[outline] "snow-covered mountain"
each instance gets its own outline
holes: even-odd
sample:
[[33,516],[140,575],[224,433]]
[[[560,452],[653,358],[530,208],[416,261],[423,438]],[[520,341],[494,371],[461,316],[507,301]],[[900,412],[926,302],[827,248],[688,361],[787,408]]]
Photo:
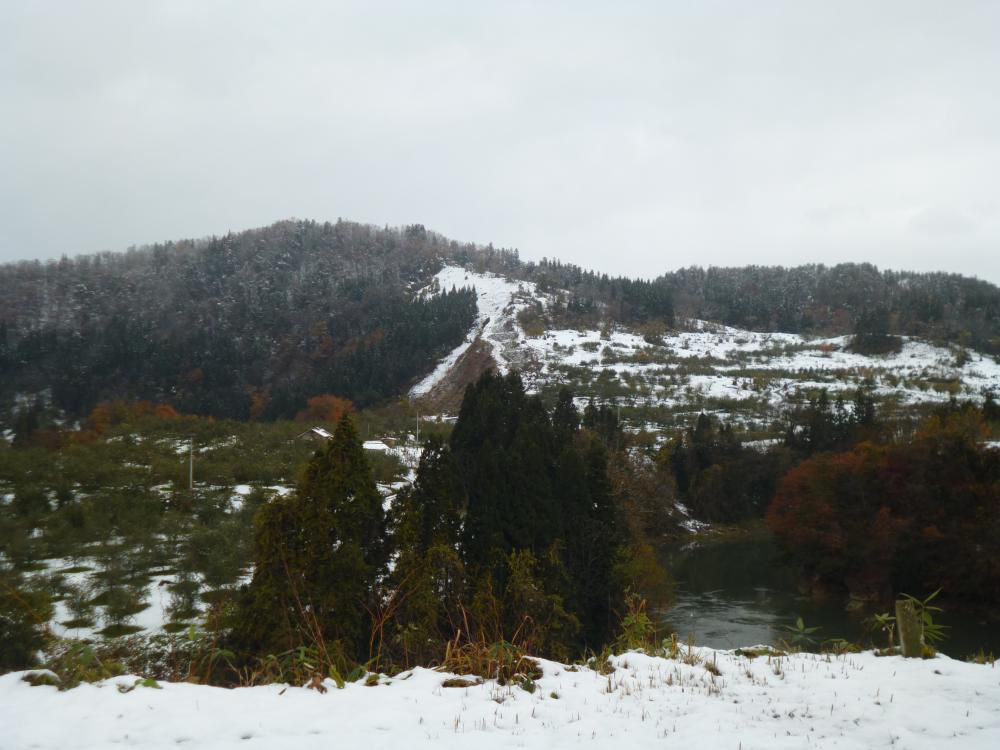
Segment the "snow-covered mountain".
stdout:
[[[522,261],[516,251],[453,241],[417,225],[393,228],[338,222],[287,221],[222,237],[166,243],[122,254],[108,253],[49,262],[0,265],[0,434],[10,429],[29,405],[23,427],[83,418],[101,401],[138,399],[168,404],[180,412],[222,418],[278,420],[295,417],[312,397],[331,393],[364,408],[390,403],[409,392],[424,408],[439,412],[457,408],[464,385],[488,367],[520,369],[531,389],[544,390],[565,381],[579,393],[628,407],[675,411],[687,408],[749,413],[764,421],[777,409],[818,387],[851,391],[859,381],[908,405],[973,394],[996,383],[992,357],[1000,357],[1000,287],[956,274],[880,270],[866,263],[828,266],[648,269],[649,278],[612,277],[557,260]],[[869,337],[911,336],[899,354],[876,358],[851,354],[841,337],[857,332]]]
[[837,393],[852,394],[860,387],[902,406],[946,401],[952,397],[978,399],[988,390],[1000,390],[1000,363],[990,355],[937,345],[912,337],[903,337],[900,352],[870,356],[850,351],[851,336],[820,338],[791,333],[750,331],[693,319],[679,321],[676,328],[653,336],[618,325],[609,325],[600,330],[548,329],[530,336],[518,321],[518,312],[534,305],[546,308],[554,294],[538,292],[537,285],[448,265],[421,294],[430,295],[456,287],[472,287],[476,291],[479,314],[464,341],[438,363],[437,367],[410,390],[410,398],[448,406],[465,385],[489,365],[503,372],[515,367],[522,371],[529,390],[540,391],[568,383],[579,395],[626,406],[659,408],[667,412],[694,409],[726,412],[765,419],[825,388],[833,398]]

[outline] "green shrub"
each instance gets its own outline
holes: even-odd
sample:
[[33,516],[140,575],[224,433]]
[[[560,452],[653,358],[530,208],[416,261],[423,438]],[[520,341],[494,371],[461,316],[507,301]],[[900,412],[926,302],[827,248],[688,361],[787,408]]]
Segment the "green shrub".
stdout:
[[656,646],[656,640],[655,627],[646,610],[646,601],[636,594],[629,591],[625,599],[625,611],[621,621],[619,633],[614,642],[615,651],[640,650],[653,651]]
[[51,600],[47,592],[31,585],[12,572],[0,573],[0,671],[25,669],[35,666],[37,659],[36,655],[45,645],[45,626],[53,612]]
[[[121,664],[112,660],[101,659],[93,646],[83,642],[70,642],[67,647],[55,654],[46,662],[45,667],[57,676],[55,683],[61,691],[71,689],[83,682],[94,682],[123,674],[125,670]],[[46,680],[44,676],[28,680],[34,684],[52,684],[51,680]]]

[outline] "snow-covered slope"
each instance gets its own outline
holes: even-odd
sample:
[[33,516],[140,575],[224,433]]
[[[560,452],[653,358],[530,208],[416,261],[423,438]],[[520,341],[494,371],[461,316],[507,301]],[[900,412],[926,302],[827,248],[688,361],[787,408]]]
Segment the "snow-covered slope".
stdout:
[[534,692],[490,681],[467,688],[443,688],[445,674],[419,668],[371,687],[356,682],[339,691],[329,680],[326,693],[277,685],[229,690],[182,683],[152,687],[135,686],[136,678],[122,677],[60,693],[54,687],[29,687],[16,672],[0,677],[0,747],[44,749],[129,747],[156,748],[394,748],[424,747],[473,748],[650,747],[760,749],[791,748],[936,748],[991,749],[1000,746],[1000,670],[956,661],[941,656],[927,661],[859,654],[840,656],[800,655],[748,658],[733,652],[694,649],[693,658],[672,660],[631,653],[613,659],[618,669],[607,675],[545,661]]
[[[555,380],[577,366],[598,374],[604,373],[634,389],[633,395],[644,395],[656,403],[683,404],[702,398],[741,400],[759,399],[778,406],[797,391],[825,388],[831,392],[851,391],[863,384],[873,386],[877,396],[895,395],[906,403],[946,401],[950,396],[979,397],[985,389],[1000,388],[1000,364],[987,356],[974,353],[965,365],[957,364],[955,352],[914,339],[905,339],[901,353],[869,357],[848,351],[849,337],[810,339],[796,334],[751,332],[725,327],[710,327],[706,330],[677,332],[663,337],[660,342],[649,343],[636,334],[618,330],[604,336],[598,331],[548,331],[543,337],[525,340],[543,366],[544,379]],[[689,321],[690,326],[704,326],[703,321]]]
[[[422,397],[440,383],[460,358],[478,338],[482,338],[491,348],[493,358],[501,372],[506,373],[517,359],[516,352],[519,335],[523,335],[516,321],[516,314],[535,293],[535,285],[530,283],[514,283],[496,275],[475,273],[456,266],[446,266],[436,276],[432,284],[420,293],[431,294],[455,288],[474,288],[476,292],[478,312],[477,318],[465,341],[446,356],[430,374],[411,389],[411,397]],[[516,302],[520,296],[522,303]]]
[[546,306],[548,299],[528,283],[515,283],[490,274],[480,274],[457,267],[445,267],[424,294],[455,286],[474,286],[478,292],[479,318],[463,344],[440,362],[435,370],[411,390],[411,396],[421,397],[446,378],[461,356],[477,339],[487,342],[501,372],[515,365],[523,370],[530,389],[538,390],[547,384],[572,383],[580,396],[592,395],[628,404],[730,409],[736,408],[777,409],[822,387],[833,393],[854,391],[860,384],[873,389],[877,396],[896,398],[900,403],[942,402],[953,396],[978,399],[987,389],[1000,389],[1000,363],[990,356],[906,338],[899,353],[870,356],[849,352],[849,337],[811,338],[796,334],[752,332],[696,320],[684,321],[679,330],[648,337],[619,327],[612,330],[548,330],[538,337],[529,337],[517,323],[516,313],[535,300]]

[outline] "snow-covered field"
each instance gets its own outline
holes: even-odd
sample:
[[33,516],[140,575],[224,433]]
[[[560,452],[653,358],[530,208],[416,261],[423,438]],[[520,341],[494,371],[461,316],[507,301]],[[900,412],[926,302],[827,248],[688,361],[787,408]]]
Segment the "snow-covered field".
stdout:
[[[171,585],[175,583],[174,573],[163,575],[151,570],[147,574],[141,595],[142,609],[126,619],[124,624],[151,633],[162,632],[164,625],[170,622],[169,609],[171,602]],[[43,561],[44,567],[29,573],[28,576],[52,576],[58,578],[60,586],[92,593],[98,585],[103,563],[98,559],[84,555],[73,559],[50,558]],[[49,627],[53,634],[61,638],[90,639],[100,638],[99,632],[107,623],[103,615],[103,606],[93,605],[93,624],[66,626],[76,621],[66,598],[55,600]],[[227,489],[231,492],[228,503],[228,511],[234,513],[241,510],[247,496],[256,488],[248,484],[237,484],[230,488],[217,487],[208,489]],[[284,496],[291,492],[293,488],[283,485],[270,485],[257,487],[273,496]],[[169,491],[170,484],[152,488],[163,493]],[[203,580],[197,574],[196,580]],[[0,750],[4,749],[0,740]]]
[[607,675],[542,660],[544,674],[533,692],[492,682],[465,688],[442,688],[446,674],[419,668],[371,687],[356,682],[339,691],[329,680],[326,693],[277,685],[229,690],[181,683],[161,685],[161,689],[135,685],[136,677],[121,677],[59,693],[54,687],[29,687],[17,672],[0,678],[0,747],[45,749],[129,747],[158,748],[404,748],[416,746],[467,748],[651,747],[752,749],[757,748],[995,748],[1000,746],[1000,670],[939,657],[925,661],[860,654],[841,656],[800,655],[749,658],[730,652],[696,648],[693,663],[630,653],[613,659],[618,669]]
[[[128,625],[152,632],[159,631],[170,618],[167,613],[170,597],[169,589],[165,584],[161,584],[162,579],[154,577],[147,582],[143,599],[147,606],[129,620]],[[98,625],[69,627],[63,624],[72,621],[72,615],[65,600],[55,601],[53,616],[48,625],[53,634],[61,638],[84,639],[93,640],[99,638],[98,631],[102,628]],[[87,586],[93,574],[88,572],[62,574],[68,583],[77,586]],[[47,561],[51,564],[67,561]]]
[[631,402],[678,407],[713,399],[729,402],[756,402],[778,409],[803,393],[823,388],[833,392],[852,392],[863,383],[881,397],[893,395],[904,404],[947,401],[953,393],[960,398],[979,398],[986,389],[1000,390],[1000,362],[989,356],[969,351],[960,358],[960,350],[937,346],[917,339],[905,338],[900,353],[870,356],[849,352],[850,336],[817,339],[789,333],[748,331],[697,320],[684,321],[681,329],[648,341],[632,330],[547,330],[540,336],[529,338],[517,323],[516,314],[534,297],[545,306],[548,298],[537,293],[532,284],[511,282],[491,274],[480,274],[453,266],[442,269],[428,291],[473,285],[478,293],[479,315],[465,342],[441,361],[433,372],[410,391],[415,398],[426,394],[439,383],[478,336],[490,344],[501,372],[515,365],[524,369],[526,383],[532,391],[548,383],[560,383],[574,377],[574,368],[585,368],[588,377],[616,380],[626,387]]
[[[600,331],[555,330],[523,341],[542,365],[541,380],[556,380],[566,367],[586,367],[594,374],[606,372],[625,383],[627,378],[649,388],[654,400],[669,404],[689,403],[694,397],[741,400],[756,399],[779,405],[797,390],[826,388],[832,392],[853,390],[866,380],[880,396],[895,394],[907,403],[947,401],[951,392],[944,388],[935,389],[932,384],[961,380],[960,396],[979,397],[984,389],[1000,388],[1000,364],[988,356],[973,354],[967,364],[957,366],[955,352],[914,339],[905,339],[900,353],[880,356],[866,356],[848,351],[849,337],[809,339],[796,334],[750,332],[716,325],[703,330],[677,332],[664,337],[662,343],[650,344],[634,333],[618,330],[602,335]],[[688,372],[693,362],[699,367],[695,373]],[[695,328],[704,321],[688,321]]]

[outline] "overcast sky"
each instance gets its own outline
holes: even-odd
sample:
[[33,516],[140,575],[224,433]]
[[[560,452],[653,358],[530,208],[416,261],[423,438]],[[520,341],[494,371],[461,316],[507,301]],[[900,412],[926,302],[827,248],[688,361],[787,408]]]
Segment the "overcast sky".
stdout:
[[2,0],[0,15],[0,260],[51,257],[245,229],[292,217],[398,225],[418,222],[455,239],[519,248],[523,258],[555,257],[608,272],[651,277],[679,266],[869,261],[881,267],[956,271],[1000,283],[1000,2],[844,2],[468,2],[141,2]]

